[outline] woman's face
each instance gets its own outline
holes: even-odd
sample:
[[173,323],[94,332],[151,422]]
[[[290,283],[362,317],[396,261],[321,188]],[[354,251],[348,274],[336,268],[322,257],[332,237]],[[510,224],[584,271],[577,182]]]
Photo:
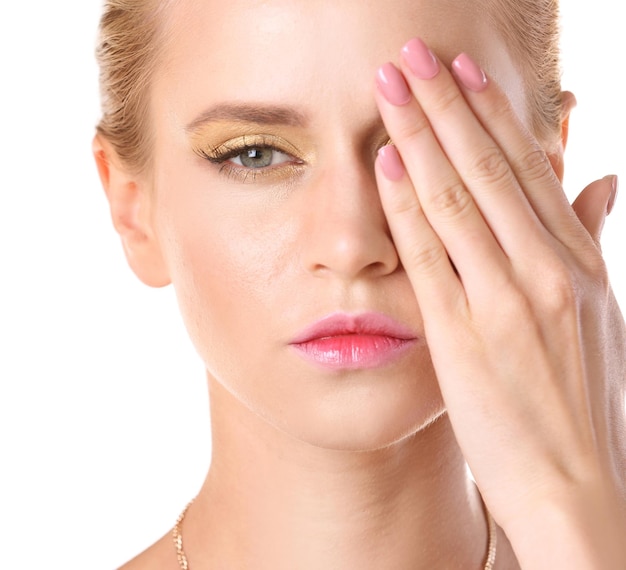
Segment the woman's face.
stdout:
[[[155,141],[151,187],[152,224],[189,333],[210,374],[246,406],[287,433],[318,446],[340,449],[375,449],[414,432],[442,412],[442,402],[424,341],[419,307],[393,245],[379,201],[373,169],[376,152],[388,139],[373,100],[375,69],[388,60],[397,61],[400,47],[413,36],[422,36],[446,62],[462,51],[470,52],[509,93],[515,106],[523,116],[523,86],[502,44],[474,3],[463,0],[316,0],[231,0],[227,2],[183,0],[172,7],[164,61],[159,68],[152,91],[151,110]],[[293,346],[311,325],[337,312],[345,317],[343,327],[349,329],[352,316],[370,313],[385,314],[404,327],[404,340],[392,339],[393,330],[376,335],[379,317],[365,317],[364,334],[315,340],[309,345]]]

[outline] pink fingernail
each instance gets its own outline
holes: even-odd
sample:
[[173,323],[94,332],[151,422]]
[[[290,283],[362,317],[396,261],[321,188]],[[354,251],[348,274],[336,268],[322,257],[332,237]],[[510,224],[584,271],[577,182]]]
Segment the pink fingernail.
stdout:
[[619,180],[617,175],[611,175],[612,180],[611,182],[612,186],[612,190],[607,204],[607,215],[611,213],[614,207],[616,200],[619,188]]
[[466,54],[462,52],[452,63],[452,68],[456,75],[467,88],[475,92],[479,92],[485,89],[488,83],[487,77],[483,70]]
[[386,99],[391,103],[398,106],[406,105],[411,99],[411,93],[407,84],[400,71],[391,63],[386,63],[378,69],[376,80],[378,87]]
[[388,179],[392,181],[398,181],[402,179],[405,173],[405,169],[400,156],[395,146],[393,145],[387,145],[379,149],[378,154],[380,162],[383,172]]
[[417,77],[424,80],[434,78],[438,73],[440,68],[437,59],[433,53],[422,40],[418,38],[413,38],[402,49],[402,55],[408,66]]

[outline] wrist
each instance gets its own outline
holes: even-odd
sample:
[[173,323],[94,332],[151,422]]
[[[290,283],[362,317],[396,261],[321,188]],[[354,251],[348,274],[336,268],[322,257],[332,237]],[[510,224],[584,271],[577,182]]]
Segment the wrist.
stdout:
[[537,570],[563,568],[570,570],[623,570],[626,566],[626,514],[623,498],[609,490],[606,485],[596,485],[593,491],[582,492],[579,488],[566,497],[555,494],[548,499],[532,502],[529,508],[502,526],[508,537],[523,570]]

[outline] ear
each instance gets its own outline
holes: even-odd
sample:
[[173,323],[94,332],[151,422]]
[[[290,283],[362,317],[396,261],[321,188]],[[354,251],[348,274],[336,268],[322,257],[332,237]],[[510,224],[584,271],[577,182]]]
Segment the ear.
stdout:
[[[610,212],[614,203],[618,185],[617,176],[609,175],[590,184],[578,195],[572,204],[573,210],[596,244],[600,247],[601,236],[606,217]],[[569,119],[571,111],[576,105],[575,96],[570,92],[562,92],[561,135],[559,147],[549,157],[555,172],[560,180],[563,181],[564,167],[563,156],[569,133]]]
[[570,113],[576,106],[577,102],[574,94],[568,91],[561,92],[561,128],[559,144],[556,149],[549,154],[549,158],[553,168],[558,178],[562,183],[564,174],[564,163],[563,156],[567,143],[569,132],[569,125]]
[[120,236],[127,260],[132,269],[142,282],[153,287],[161,287],[170,284],[169,273],[158,240],[154,231],[151,213],[151,188],[138,176],[131,173],[122,164],[115,150],[106,138],[97,133],[93,141],[93,153],[102,185],[109,203],[111,216],[114,227]]

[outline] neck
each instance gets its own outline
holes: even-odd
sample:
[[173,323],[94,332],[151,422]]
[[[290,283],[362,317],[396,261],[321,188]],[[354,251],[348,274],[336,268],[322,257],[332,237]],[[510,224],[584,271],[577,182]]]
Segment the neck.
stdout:
[[212,465],[205,483],[184,521],[185,548],[192,570],[217,567],[233,568],[280,569],[358,568],[364,570],[384,568],[415,570],[437,567],[460,567],[479,570],[483,567],[487,546],[488,532],[481,500],[469,477],[446,415],[416,434],[383,449],[366,452],[354,452],[323,449],[295,439],[274,427],[246,408],[211,378]]

